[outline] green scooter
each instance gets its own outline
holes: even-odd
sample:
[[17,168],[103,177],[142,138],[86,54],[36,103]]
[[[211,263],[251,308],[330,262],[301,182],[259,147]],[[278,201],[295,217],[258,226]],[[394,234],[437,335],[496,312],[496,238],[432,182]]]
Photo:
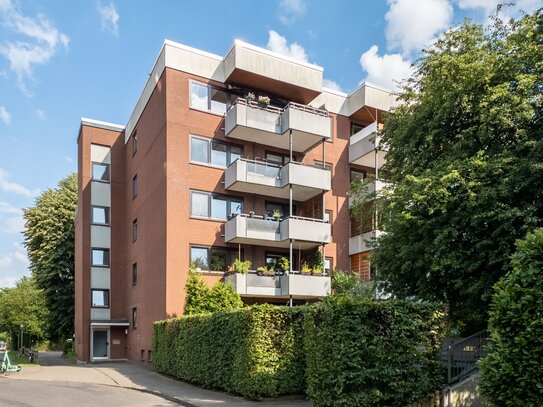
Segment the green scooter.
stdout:
[[12,365],[10,361],[8,353],[9,353],[7,347],[6,348],[4,353],[4,357],[0,368],[0,373],[9,372],[19,372],[21,369],[21,367],[17,365]]

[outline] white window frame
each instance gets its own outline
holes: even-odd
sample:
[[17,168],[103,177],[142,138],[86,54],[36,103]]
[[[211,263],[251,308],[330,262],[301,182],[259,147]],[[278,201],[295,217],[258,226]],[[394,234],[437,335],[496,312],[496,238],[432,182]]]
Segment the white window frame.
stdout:
[[[215,140],[211,138],[190,134],[189,141],[189,160],[191,164],[201,165],[218,168],[225,169],[235,161],[231,161],[231,151],[232,147],[241,149],[240,158],[243,158],[244,154],[244,149],[242,145],[229,143],[224,142]],[[192,160],[192,140],[194,139],[201,140],[207,142],[207,163],[199,161]],[[228,165],[224,166],[212,163],[212,147],[213,143],[220,144],[226,146],[227,164]]]

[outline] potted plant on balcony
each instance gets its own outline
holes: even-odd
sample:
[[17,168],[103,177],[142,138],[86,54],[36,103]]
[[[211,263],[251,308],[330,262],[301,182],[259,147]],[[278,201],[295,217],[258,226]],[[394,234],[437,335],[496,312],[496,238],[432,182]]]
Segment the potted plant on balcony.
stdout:
[[241,261],[240,259],[236,259],[233,265],[236,272],[242,274],[247,274],[249,271],[251,264],[251,262],[247,260],[248,261]]
[[274,209],[273,212],[273,216],[276,221],[279,221],[281,219],[282,215],[282,213],[280,209]]
[[264,108],[268,106],[269,106],[270,102],[270,98],[267,96],[259,96],[257,100],[259,106]]
[[256,97],[254,93],[252,92],[248,92],[245,96],[245,100],[250,103],[251,102],[255,101]]
[[312,268],[312,274],[321,275],[322,275],[323,271],[324,262],[323,261],[322,253],[318,250],[316,250],[312,256],[310,261]]
[[275,274],[275,272],[272,267],[269,267],[261,266],[257,268],[257,275],[262,276],[274,276]]
[[307,262],[303,262],[305,263],[302,263],[301,272],[301,274],[306,275],[310,275],[312,271],[312,269]]
[[255,211],[249,211],[249,216],[250,218],[254,218],[255,214]]
[[285,257],[281,257],[280,261],[279,259],[279,264],[281,268],[281,270],[283,274],[290,271],[290,264],[289,259]]

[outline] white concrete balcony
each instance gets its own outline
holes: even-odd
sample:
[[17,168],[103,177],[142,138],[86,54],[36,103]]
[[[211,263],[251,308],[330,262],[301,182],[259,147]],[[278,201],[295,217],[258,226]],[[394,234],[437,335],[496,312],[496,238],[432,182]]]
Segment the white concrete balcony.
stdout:
[[292,184],[293,194],[293,200],[303,202],[331,189],[331,172],[326,169],[303,165],[293,162],[281,167],[276,165],[261,161],[242,159],[238,159],[227,167],[225,174],[225,190],[250,193],[285,199],[289,199],[289,185]]
[[330,224],[322,220],[310,218],[298,217],[293,216],[282,219],[266,218],[262,216],[241,214],[233,217],[226,221],[225,226],[225,243],[234,243],[286,248],[289,247],[289,239],[295,240],[295,248],[302,250],[315,247],[331,241],[331,228]]
[[[367,189],[365,193],[363,194],[378,194],[386,187],[390,187],[391,184],[380,180],[373,180],[367,184]],[[349,207],[352,207],[353,203],[353,197],[349,195]]]
[[225,82],[240,85],[245,87],[258,89],[280,95],[288,95],[295,100],[299,100],[308,103],[322,92],[323,80],[323,68],[316,65],[302,62],[241,41],[237,40],[224,59],[224,72]]
[[351,237],[349,240],[349,255],[353,255],[359,253],[361,253],[373,250],[372,242],[384,234],[384,232],[379,230],[374,230],[366,233]]
[[331,280],[329,276],[305,275],[297,273],[289,274],[278,276],[260,276],[253,272],[246,274],[236,273],[225,276],[225,282],[231,282],[239,296],[246,297],[282,298],[287,299],[291,296],[295,299],[307,299],[324,297],[331,293]]
[[386,151],[380,149],[380,137],[378,133],[378,126],[376,121],[370,125],[364,128],[355,134],[350,138],[349,153],[349,163],[374,168],[380,168],[386,161]]
[[331,120],[327,111],[291,102],[283,109],[270,106],[262,106],[255,102],[239,98],[227,111],[225,119],[225,135],[228,137],[289,150],[289,131],[292,130],[292,149],[296,152],[304,152],[322,141],[331,137]]

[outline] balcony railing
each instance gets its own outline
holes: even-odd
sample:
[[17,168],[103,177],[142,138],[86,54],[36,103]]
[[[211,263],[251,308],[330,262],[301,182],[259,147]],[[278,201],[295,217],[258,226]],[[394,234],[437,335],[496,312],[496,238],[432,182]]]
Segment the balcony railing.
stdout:
[[331,228],[329,223],[319,219],[310,218],[295,216],[291,216],[283,218],[273,218],[249,214],[238,214],[230,218],[225,225],[225,241],[228,243],[234,243],[260,245],[274,247],[289,247],[289,240],[295,240],[295,248],[303,250],[317,246],[325,243],[329,243],[331,239]]
[[373,250],[372,242],[384,234],[384,232],[380,230],[375,230],[358,235],[354,236],[349,239],[349,255],[365,252]]
[[227,168],[225,174],[225,189],[234,191],[252,193],[286,199],[290,198],[288,185],[293,185],[293,199],[302,202],[331,189],[331,174],[329,170],[313,166],[309,166],[294,162],[281,166],[258,160],[238,159]]
[[323,140],[331,138],[331,120],[327,111],[291,102],[283,108],[260,104],[256,102],[238,98],[228,110],[225,117],[225,136],[266,145],[271,145],[288,150],[290,146],[288,133],[292,129],[292,151],[304,152]]
[[374,122],[353,135],[350,137],[349,154],[349,161],[351,164],[355,164],[373,168],[380,168],[385,162],[386,153],[382,148],[381,144],[381,139],[378,132],[379,128],[377,122]]
[[304,275],[299,273],[271,276],[262,276],[250,271],[247,275],[238,273],[230,274],[225,277],[225,281],[232,283],[237,293],[245,297],[267,297],[284,298],[286,299],[290,297],[303,299],[316,298],[322,297],[330,294],[331,290],[331,280],[329,276],[321,275]]

